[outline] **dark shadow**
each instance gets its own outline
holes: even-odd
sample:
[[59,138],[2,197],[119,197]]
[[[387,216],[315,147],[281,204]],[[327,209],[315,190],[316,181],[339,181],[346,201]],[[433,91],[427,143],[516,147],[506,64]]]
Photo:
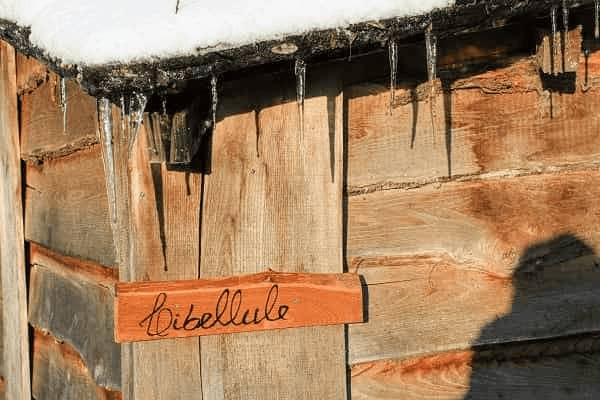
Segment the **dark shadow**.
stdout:
[[542,84],[543,90],[548,90],[552,92],[556,92],[560,93],[571,94],[575,93],[576,89],[576,72],[569,72],[556,75],[549,74],[545,74],[540,71],[540,76]]
[[444,113],[445,145],[447,161],[447,172],[449,179],[452,175],[452,89],[451,87],[452,81],[448,79],[441,79],[442,85],[443,98],[444,106]]
[[416,87],[412,87],[410,90],[411,101],[413,118],[412,119],[411,141],[410,148],[413,149],[416,138],[417,130],[418,119],[419,103],[418,95]]
[[335,152],[336,118],[337,120],[336,109],[336,97],[339,94],[334,95],[327,95],[327,116],[328,122],[329,144],[330,164],[331,182],[333,183],[335,179],[335,161],[336,157]]
[[464,400],[497,399],[526,400],[533,399],[593,399],[600,391],[600,360],[598,335],[588,334],[597,328],[600,316],[600,260],[591,247],[573,234],[565,234],[527,248],[520,258],[511,280],[514,292],[510,312],[484,327],[475,342],[469,388]]
[[159,227],[159,232],[161,244],[163,260],[163,265],[164,271],[168,271],[168,267],[166,259],[166,242],[165,219],[165,213],[163,195],[163,185],[162,168],[161,164],[150,164],[155,195],[156,209],[158,217]]

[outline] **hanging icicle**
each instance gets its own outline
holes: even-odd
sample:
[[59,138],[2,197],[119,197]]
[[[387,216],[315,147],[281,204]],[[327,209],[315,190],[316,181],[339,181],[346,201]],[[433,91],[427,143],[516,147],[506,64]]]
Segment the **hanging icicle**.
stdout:
[[211,76],[211,109],[212,123],[213,131],[216,127],[217,118],[218,98],[218,79],[216,75]]
[[595,0],[595,5],[594,3],[595,8],[594,13],[594,22],[595,26],[594,35],[596,40],[600,39],[600,0]]
[[[563,23],[564,39],[563,37],[564,45],[565,50],[568,46],[568,42],[569,20],[569,9],[567,6],[566,0],[562,0],[562,15]],[[565,56],[563,53],[563,58],[565,58]]]
[[305,97],[305,88],[306,66],[306,62],[302,59],[296,59],[294,68],[296,79],[296,85],[297,101],[299,105],[303,105]]
[[436,131],[436,106],[435,102],[436,96],[437,63],[437,39],[433,32],[433,26],[430,24],[425,33],[426,51],[426,56],[428,79],[430,90],[430,109],[432,128],[432,138],[435,143]]
[[143,119],[143,115],[147,104],[147,98],[144,94],[140,93],[133,93],[130,98],[129,105],[129,149],[129,154],[131,154],[133,147],[142,124]]
[[557,7],[553,6],[551,9],[551,15],[550,13],[551,21],[551,73],[556,76],[557,72],[555,66],[556,55],[558,47],[556,42],[557,26]]
[[395,95],[397,76],[397,67],[398,59],[397,48],[397,44],[394,39],[390,39],[388,45],[388,55],[390,67],[390,102],[389,106],[390,116],[393,112],[393,110],[395,103]]
[[113,145],[112,112],[112,105],[108,98],[100,98],[97,103],[99,123],[100,142],[102,145],[102,155],[105,172],[107,180],[107,194],[109,203],[110,223],[115,241],[118,237],[116,189],[116,178],[114,158]]
[[304,127],[304,104],[305,96],[306,74],[306,62],[302,59],[298,58],[295,62],[294,70],[296,78],[296,86],[297,102],[299,111],[300,127],[301,134],[303,137]]
[[344,29],[344,33],[348,41],[348,62],[352,62],[352,49],[353,43],[356,39],[358,35],[358,34],[348,29]]
[[121,123],[121,131],[123,132],[125,131],[127,114],[126,109],[125,95],[121,94],[120,99],[120,109],[121,113],[120,117]]
[[65,133],[66,135],[67,129],[67,109],[68,105],[67,92],[66,78],[62,77],[60,79],[60,105],[62,113],[63,125],[63,133]]

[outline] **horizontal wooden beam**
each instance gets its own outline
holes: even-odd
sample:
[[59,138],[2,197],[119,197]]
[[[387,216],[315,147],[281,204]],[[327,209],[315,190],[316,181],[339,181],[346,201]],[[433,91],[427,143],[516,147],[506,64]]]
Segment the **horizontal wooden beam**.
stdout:
[[115,336],[117,342],[137,341],[218,334],[309,326],[362,322],[363,318],[362,288],[359,276],[354,274],[326,274],[280,273],[270,271],[265,273],[220,279],[141,283],[117,283],[116,288],[115,311]]

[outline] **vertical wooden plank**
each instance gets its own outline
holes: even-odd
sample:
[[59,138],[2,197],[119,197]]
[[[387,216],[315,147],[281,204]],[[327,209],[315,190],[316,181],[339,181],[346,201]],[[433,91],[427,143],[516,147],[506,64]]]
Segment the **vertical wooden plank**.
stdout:
[[[107,185],[114,185],[116,194],[115,212],[117,217],[116,232],[121,281],[194,279],[198,277],[200,205],[201,195],[201,175],[169,171],[162,165],[151,165],[149,160],[147,134],[143,126],[139,133],[131,156],[129,152],[129,131],[122,132],[118,109],[113,108],[114,180],[107,173]],[[202,399],[200,372],[199,342],[197,338],[182,339],[122,345],[122,386],[124,399]],[[106,156],[105,163],[111,163]]]
[[0,41],[0,267],[2,282],[2,302],[4,364],[6,383],[6,398],[11,399],[30,399],[30,376],[28,346],[28,337],[24,245],[21,173],[17,105],[15,51],[10,45]]
[[[304,130],[300,130],[299,111],[293,86],[279,82],[256,86],[278,88],[276,93],[247,90],[242,95],[234,97],[225,96],[220,106],[220,120],[214,133],[212,147],[212,173],[206,176],[203,197],[201,277],[211,277],[260,272],[268,268],[288,272],[342,272],[342,116],[343,110],[341,85],[336,77],[309,73],[309,86],[304,108]],[[344,332],[343,326],[334,326],[206,337],[201,338],[202,373],[205,399],[346,399]]]

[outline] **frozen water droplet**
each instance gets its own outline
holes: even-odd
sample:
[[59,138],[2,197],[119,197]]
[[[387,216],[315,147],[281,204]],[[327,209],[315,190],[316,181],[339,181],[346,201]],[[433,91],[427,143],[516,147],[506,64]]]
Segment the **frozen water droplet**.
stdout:
[[306,68],[306,64],[304,60],[300,59],[296,59],[294,68],[296,79],[296,85],[297,101],[299,105],[303,105],[305,96],[305,86]]
[[426,48],[427,67],[428,77],[429,81],[434,81],[437,77],[437,37],[433,34],[431,25],[427,30],[425,34]]
[[109,204],[110,216],[110,223],[116,241],[117,233],[116,203],[116,187],[113,146],[112,113],[112,106],[108,98],[100,98],[97,103],[99,123],[100,142],[103,149],[102,154],[104,167],[107,178],[107,192]]
[[127,114],[126,112],[125,97],[123,94],[121,94],[120,99],[119,98],[120,102],[121,120],[121,131],[124,132],[125,130],[126,122],[125,122]]
[[435,142],[436,134],[436,107],[435,103],[436,93],[437,65],[437,38],[433,33],[432,25],[429,25],[425,33],[426,56],[428,79],[430,87],[430,109],[432,129],[432,136],[433,142]]
[[353,43],[359,34],[355,33],[348,29],[345,29],[344,32],[348,41],[348,51],[349,49],[348,61],[349,63],[352,59],[352,47]]
[[83,73],[82,69],[78,64],[76,67],[77,72],[76,77],[77,82],[80,84],[82,83],[83,79]]
[[303,135],[304,129],[304,108],[306,76],[306,62],[302,59],[298,58],[295,62],[294,70],[296,78],[296,86],[297,102],[299,110],[300,127],[301,135]]
[[218,100],[218,79],[215,74],[211,78],[211,109],[212,121],[213,131],[216,127],[217,116]]
[[595,29],[594,33],[595,39],[600,39],[600,0],[595,0],[595,9],[594,14],[595,12],[594,19]]
[[554,66],[556,57],[556,52],[558,47],[556,42],[557,24],[557,7],[553,6],[551,9],[551,16],[550,14],[551,20],[551,70],[552,74],[556,75],[556,71]]
[[67,95],[67,89],[66,80],[63,76],[60,79],[60,106],[62,111],[63,123],[63,133],[66,133],[67,127],[67,108],[68,104]]
[[395,103],[395,93],[397,77],[397,68],[398,58],[397,49],[397,45],[396,40],[390,39],[388,45],[388,54],[390,69],[390,114],[392,114]]
[[[562,17],[563,21],[564,39],[565,48],[567,47],[568,41],[569,19],[569,8],[567,7],[566,0],[562,0]],[[564,53],[563,55],[563,59],[565,57]]]
[[147,103],[147,98],[144,94],[140,93],[133,93],[130,98],[129,105],[129,128],[130,132],[129,139],[129,154],[131,154],[133,147],[143,120],[143,116]]

